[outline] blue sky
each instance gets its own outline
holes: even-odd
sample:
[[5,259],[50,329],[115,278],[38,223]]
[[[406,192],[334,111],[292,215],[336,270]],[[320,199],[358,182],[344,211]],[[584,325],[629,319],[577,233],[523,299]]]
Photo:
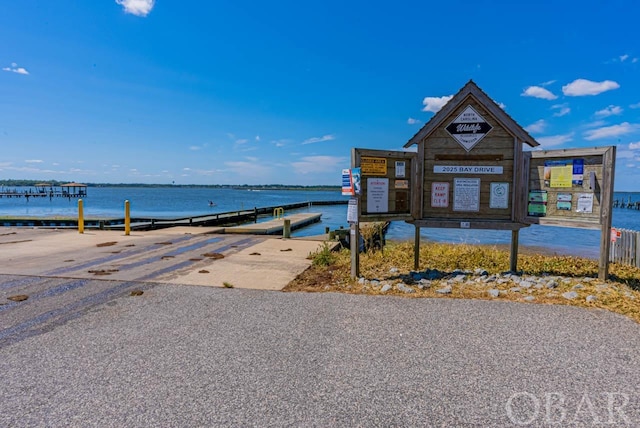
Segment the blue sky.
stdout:
[[263,184],[340,184],[340,170],[349,166],[351,147],[399,150],[447,99],[472,79],[547,149],[618,145],[615,190],[640,190],[640,31],[636,30],[640,6],[636,1],[428,1],[383,2],[343,1],[304,2],[296,1],[57,0],[4,1],[0,9],[0,177],[6,179],[69,180],[96,183]]

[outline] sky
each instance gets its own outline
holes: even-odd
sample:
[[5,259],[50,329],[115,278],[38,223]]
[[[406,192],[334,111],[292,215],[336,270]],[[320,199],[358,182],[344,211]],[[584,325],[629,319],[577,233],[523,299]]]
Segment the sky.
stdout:
[[470,78],[546,149],[617,146],[615,190],[640,192],[640,32],[637,28],[640,4],[634,0],[446,1],[349,1],[149,0],[13,0],[0,5],[0,179],[60,180],[93,183],[261,184],[341,185],[341,170],[350,166],[351,148],[399,150]]

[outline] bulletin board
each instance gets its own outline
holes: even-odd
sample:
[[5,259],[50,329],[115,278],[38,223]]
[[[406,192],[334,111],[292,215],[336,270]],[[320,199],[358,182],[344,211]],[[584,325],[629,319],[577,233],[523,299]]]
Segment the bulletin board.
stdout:
[[527,223],[594,229],[601,229],[608,221],[610,226],[610,216],[613,188],[615,146],[580,149],[571,149],[527,152],[525,158],[525,167],[528,172],[528,187],[522,196],[526,197],[524,204],[526,212],[525,219]]
[[412,220],[412,210],[413,194],[416,169],[415,163],[416,153],[404,151],[390,151],[354,148],[352,154],[352,167],[360,169],[359,220],[364,222],[372,221]]

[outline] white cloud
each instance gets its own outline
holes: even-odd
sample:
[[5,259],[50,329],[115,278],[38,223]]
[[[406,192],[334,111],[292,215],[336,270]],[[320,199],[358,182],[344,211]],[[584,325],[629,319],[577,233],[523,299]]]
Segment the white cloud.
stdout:
[[551,147],[558,146],[573,140],[573,133],[568,133],[570,134],[565,134],[545,137],[537,138],[536,137],[536,141],[545,149]]
[[639,142],[631,143],[629,143],[629,149],[632,150],[640,149],[640,140]]
[[246,159],[251,162],[258,162],[258,158],[256,157],[246,156]]
[[571,109],[567,106],[569,105],[565,103],[566,104],[557,104],[552,106],[551,109],[556,110],[558,110],[552,115],[555,117],[561,117],[566,115],[570,113]]
[[599,139],[610,138],[631,133],[638,129],[638,126],[627,122],[623,122],[622,124],[609,126],[587,131],[584,135],[585,140],[590,140],[588,141]]
[[335,136],[330,134],[329,135],[325,135],[321,137],[315,137],[305,140],[300,144],[305,145],[321,142],[334,140]]
[[577,79],[572,82],[562,87],[563,94],[569,96],[575,96],[596,95],[611,90],[617,89],[621,86],[615,81],[607,80],[600,82],[596,82],[584,79]]
[[637,103],[629,105],[630,108],[635,109],[640,108],[640,102]]
[[525,127],[525,130],[530,133],[543,133],[546,128],[547,124],[544,119],[541,119]]
[[296,172],[300,174],[316,173],[321,172],[328,172],[341,169],[348,160],[347,157],[325,156],[305,156],[307,157],[302,157],[300,161],[291,163]]
[[275,140],[271,141],[271,144],[275,145],[277,147],[283,147],[289,143],[291,142],[291,140],[285,139],[281,139],[279,140]]
[[256,135],[255,140],[255,141],[259,142],[261,139],[259,135]]
[[630,57],[629,56],[628,54],[624,54],[619,57],[620,61],[623,62]]
[[246,144],[248,141],[248,139],[237,139],[235,142],[235,144],[239,145]]
[[626,150],[618,150],[616,153],[616,158],[619,159],[631,159],[635,157],[636,155],[636,153],[632,151]]
[[557,96],[548,90],[542,87],[538,86],[530,86],[524,90],[521,96],[533,97],[542,99],[551,100],[557,99]]
[[25,160],[25,163],[43,163],[43,160],[33,159],[28,159],[30,160]]
[[201,149],[201,147],[199,146],[191,146],[190,145],[189,150],[193,151],[197,151]]
[[117,4],[122,5],[124,9],[125,13],[133,14],[134,15],[144,17],[148,15],[151,11],[155,4],[155,0],[115,0]]
[[434,97],[424,97],[423,102],[424,107],[422,111],[434,112],[435,113],[439,111],[454,95],[448,95],[450,96]]
[[600,110],[595,113],[596,116],[601,117],[606,117],[614,115],[620,115],[623,111],[623,109],[619,106],[609,105],[607,108]]
[[[505,106],[507,105],[501,102],[496,102],[496,103],[501,109],[505,110],[507,106]],[[494,101],[495,103],[495,100]]]
[[15,62],[11,64],[11,67],[5,67],[1,69],[4,71],[11,72],[24,75],[28,75],[30,73],[23,67],[18,67],[16,62],[15,64]]
[[421,123],[421,121],[417,119],[409,117],[406,123],[410,125],[417,124]]
[[637,63],[638,62],[638,58],[633,58],[632,61],[632,63]]

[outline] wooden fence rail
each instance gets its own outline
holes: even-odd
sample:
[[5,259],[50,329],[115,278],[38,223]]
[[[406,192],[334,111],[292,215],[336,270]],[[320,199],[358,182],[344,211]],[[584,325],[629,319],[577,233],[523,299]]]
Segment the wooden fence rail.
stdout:
[[620,233],[611,244],[610,257],[610,261],[613,262],[625,264],[637,267],[640,267],[640,232],[632,230],[615,228],[616,231]]

